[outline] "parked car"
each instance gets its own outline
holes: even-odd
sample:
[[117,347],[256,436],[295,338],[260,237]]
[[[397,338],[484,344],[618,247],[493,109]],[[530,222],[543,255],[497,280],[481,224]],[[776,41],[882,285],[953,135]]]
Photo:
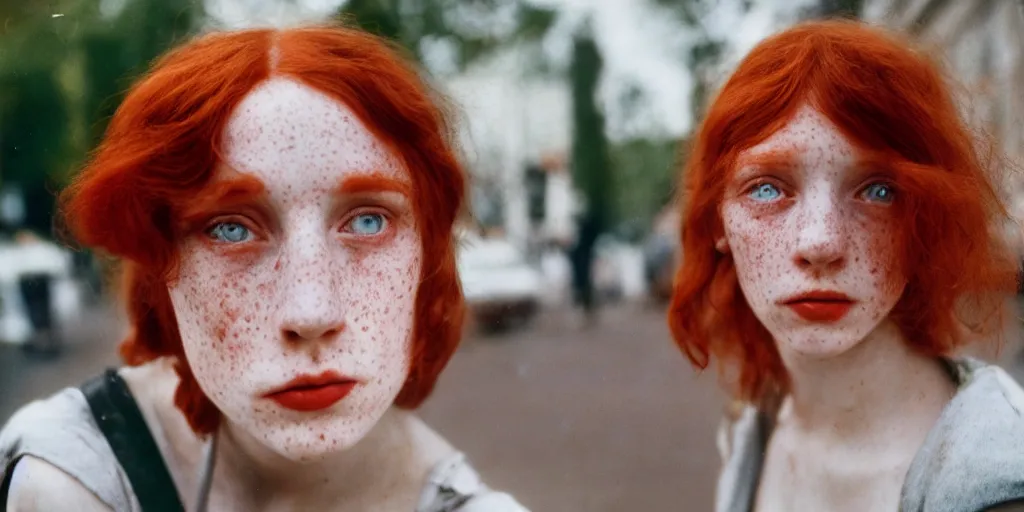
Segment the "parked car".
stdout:
[[505,238],[488,238],[466,235],[460,244],[457,261],[464,294],[473,321],[483,332],[493,332],[527,324],[537,314],[543,293],[543,280],[540,272],[528,263],[524,254]]

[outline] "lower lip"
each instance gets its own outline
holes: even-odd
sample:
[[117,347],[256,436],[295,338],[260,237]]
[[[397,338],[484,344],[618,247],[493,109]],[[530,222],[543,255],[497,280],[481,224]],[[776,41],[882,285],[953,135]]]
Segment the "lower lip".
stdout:
[[267,397],[287,409],[303,412],[319,411],[330,407],[346,397],[355,386],[355,381],[314,387],[300,388],[279,392]]
[[852,306],[852,302],[844,301],[802,301],[785,304],[790,308],[799,316],[808,321],[829,323],[838,321],[846,315]]

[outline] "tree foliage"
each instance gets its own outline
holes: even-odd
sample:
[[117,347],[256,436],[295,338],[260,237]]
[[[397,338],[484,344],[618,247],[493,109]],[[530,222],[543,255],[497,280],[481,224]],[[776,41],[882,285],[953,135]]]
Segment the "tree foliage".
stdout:
[[452,49],[456,67],[462,69],[501,48],[523,41],[537,41],[544,35],[555,20],[556,10],[537,7],[523,0],[349,0],[338,13],[338,17],[363,29],[394,41],[407,50],[418,59],[423,60],[425,43],[442,42]]
[[586,203],[586,215],[603,232],[615,217],[611,197],[612,180],[604,115],[596,103],[596,95],[603,64],[602,57],[592,37],[588,33],[578,34],[574,41],[572,61],[569,72],[572,101],[572,121],[573,129],[571,159],[573,181],[582,192]]
[[647,231],[653,219],[673,197],[677,169],[679,141],[672,139],[664,140],[632,140],[612,145],[610,149],[610,162],[613,169],[612,183],[614,211],[620,214],[616,219],[621,228],[630,233],[643,233]]
[[199,0],[127,0],[119,13],[102,12],[100,0],[58,0],[50,2],[2,2],[0,14],[7,19],[0,42],[0,180],[0,186],[16,187],[24,194],[26,201],[26,227],[45,233],[51,228],[55,192],[82,161],[101,136],[107,121],[134,78],[144,71],[150,61],[193,30],[201,12]]

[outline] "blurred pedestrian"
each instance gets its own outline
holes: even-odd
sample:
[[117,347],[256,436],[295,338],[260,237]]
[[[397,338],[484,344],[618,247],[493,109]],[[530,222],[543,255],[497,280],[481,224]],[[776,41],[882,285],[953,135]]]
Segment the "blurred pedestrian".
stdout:
[[[54,356],[60,353],[61,346],[60,334],[54,320],[53,285],[55,278],[62,269],[58,268],[47,268],[47,260],[52,260],[55,251],[59,253],[59,248],[43,240],[31,231],[23,230],[16,233],[15,242],[22,251],[20,255],[24,260],[24,268],[18,277],[18,290],[32,329],[32,336],[21,346],[28,353],[45,356]],[[64,261],[59,255],[57,261]]]
[[583,313],[584,326],[592,326],[597,322],[599,306],[595,292],[593,269],[596,243],[601,233],[597,220],[593,215],[585,214],[578,219],[576,238],[569,252],[569,257],[572,268],[572,281],[574,304]]

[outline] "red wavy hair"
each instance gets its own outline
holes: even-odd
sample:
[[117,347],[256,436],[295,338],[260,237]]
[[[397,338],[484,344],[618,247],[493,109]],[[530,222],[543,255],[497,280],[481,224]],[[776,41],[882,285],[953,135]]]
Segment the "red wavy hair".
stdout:
[[750,309],[739,287],[732,258],[716,250],[714,241],[724,232],[718,208],[738,154],[762,141],[785,125],[801,104],[811,103],[854,143],[862,155],[889,171],[899,194],[894,212],[901,227],[901,262],[909,283],[891,315],[910,345],[925,354],[947,355],[967,341],[969,332],[980,333],[997,324],[990,299],[1015,290],[1016,263],[993,228],[1008,217],[994,186],[994,169],[961,118],[938,65],[893,34],[853,21],[818,21],[802,23],[763,41],[746,56],[711,105],[695,138],[683,174],[680,192],[682,257],[667,318],[675,342],[694,365],[704,369],[714,357],[738,398],[760,404],[787,391],[788,377],[772,338]]
[[69,233],[82,244],[103,250],[122,259],[123,296],[132,330],[119,349],[127,365],[138,365],[166,356],[176,359],[174,367],[181,379],[174,399],[197,434],[212,433],[219,423],[220,412],[202,392],[187,363],[166,283],[174,278],[178,263],[176,221],[183,207],[207,185],[217,161],[224,127],[235,106],[258,84],[273,76],[291,77],[342,102],[403,159],[413,181],[413,200],[423,244],[423,265],[416,300],[410,373],[394,404],[404,408],[416,408],[430,395],[438,376],[459,344],[464,316],[464,302],[456,270],[453,225],[462,208],[466,177],[457,159],[444,109],[425,82],[385,41],[355,29],[327,26],[278,30],[267,29],[208,34],[174,50],[157,61],[150,73],[134,86],[116,112],[92,160],[61,195],[62,211]]

